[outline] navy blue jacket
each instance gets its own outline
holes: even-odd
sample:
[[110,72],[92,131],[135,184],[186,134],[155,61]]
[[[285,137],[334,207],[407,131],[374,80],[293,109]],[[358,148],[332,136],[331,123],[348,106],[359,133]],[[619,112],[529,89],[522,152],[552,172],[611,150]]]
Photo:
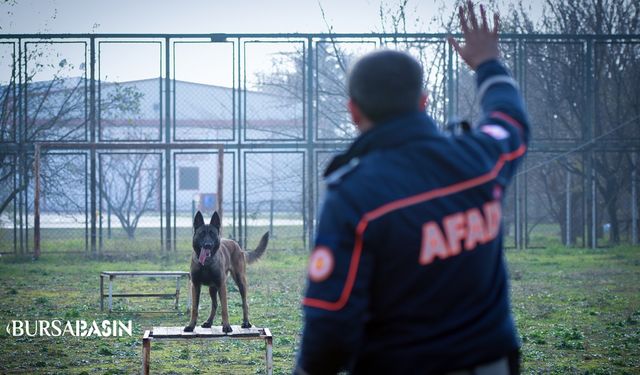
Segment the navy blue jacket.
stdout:
[[476,74],[483,117],[470,133],[448,137],[439,132],[433,120],[423,113],[412,113],[378,125],[358,138],[346,153],[334,158],[326,173],[328,190],[320,216],[315,247],[309,261],[309,280],[303,304],[305,317],[298,367],[311,374],[335,373],[343,368],[358,373],[430,374],[465,368],[496,359],[519,348],[519,342],[511,314],[501,228],[501,204],[505,188],[514,174],[519,159],[524,155],[529,134],[527,118],[519,91],[503,64],[491,60],[478,67]]

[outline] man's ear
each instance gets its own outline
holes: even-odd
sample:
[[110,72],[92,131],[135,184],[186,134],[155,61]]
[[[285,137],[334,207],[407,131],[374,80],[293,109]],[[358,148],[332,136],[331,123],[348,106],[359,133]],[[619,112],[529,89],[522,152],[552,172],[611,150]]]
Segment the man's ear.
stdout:
[[425,111],[429,103],[429,98],[428,93],[424,92],[423,92],[420,97],[419,102],[419,111],[423,112],[424,111]]
[[200,227],[204,225],[204,222],[203,217],[200,211],[197,211],[197,212],[194,218],[194,222],[193,224],[194,230],[196,230]]
[[362,111],[358,105],[350,98],[347,104],[349,110],[351,114],[352,120],[358,129],[360,133],[364,133],[372,128],[373,124],[366,116]]
[[362,112],[361,111],[357,104],[351,99],[349,99],[347,105],[349,111],[351,115],[352,121],[358,128],[361,125],[363,118]]
[[218,230],[220,230],[221,224],[220,218],[217,212],[218,211],[215,211],[212,216],[211,219],[210,224]]

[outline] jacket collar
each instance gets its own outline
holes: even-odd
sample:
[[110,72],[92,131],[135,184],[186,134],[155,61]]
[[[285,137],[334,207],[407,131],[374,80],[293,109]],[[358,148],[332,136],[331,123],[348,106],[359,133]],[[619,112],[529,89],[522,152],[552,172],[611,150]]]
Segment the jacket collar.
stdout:
[[336,156],[331,162],[324,173],[324,178],[341,167],[349,163],[352,159],[360,157],[374,150],[386,149],[400,146],[410,141],[427,137],[439,136],[439,132],[434,121],[424,112],[413,112],[392,119],[388,121],[376,125],[370,130],[358,136],[350,146],[347,151]]

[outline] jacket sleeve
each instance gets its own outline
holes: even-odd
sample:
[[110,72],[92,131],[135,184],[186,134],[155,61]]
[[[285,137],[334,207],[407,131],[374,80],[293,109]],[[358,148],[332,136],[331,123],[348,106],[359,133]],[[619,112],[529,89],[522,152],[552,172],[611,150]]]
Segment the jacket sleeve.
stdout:
[[362,251],[363,242],[358,233],[358,218],[357,210],[335,190],[329,190],[321,212],[315,246],[309,260],[307,287],[303,303],[304,317],[304,325],[296,372],[300,374],[324,374],[335,373],[343,369],[349,368],[361,341],[369,303],[369,286],[373,269],[373,256]]
[[514,175],[517,165],[526,151],[530,134],[528,118],[522,96],[517,84],[503,64],[497,60],[491,60],[480,65],[476,71],[478,91],[482,113],[481,119],[472,135],[480,142],[492,149],[499,164],[503,164],[496,177],[499,183],[506,185]]

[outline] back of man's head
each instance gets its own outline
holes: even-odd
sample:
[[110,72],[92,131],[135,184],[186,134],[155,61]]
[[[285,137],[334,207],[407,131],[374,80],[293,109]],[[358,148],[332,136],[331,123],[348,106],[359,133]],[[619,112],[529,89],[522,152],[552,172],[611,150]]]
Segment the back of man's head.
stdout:
[[366,55],[356,62],[350,73],[348,83],[348,93],[351,99],[365,116],[375,124],[389,119],[395,116],[418,110],[422,93],[423,79],[423,69],[416,59],[406,53],[392,50],[379,50]]

